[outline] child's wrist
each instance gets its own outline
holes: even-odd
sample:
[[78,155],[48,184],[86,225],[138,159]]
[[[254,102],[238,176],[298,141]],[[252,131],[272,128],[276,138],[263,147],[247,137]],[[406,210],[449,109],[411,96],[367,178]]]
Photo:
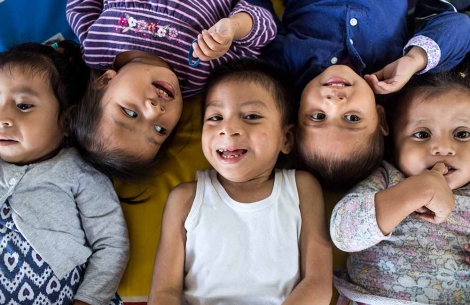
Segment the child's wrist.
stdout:
[[414,67],[415,73],[421,71],[426,68],[428,61],[427,54],[425,50],[420,47],[416,46],[413,46],[405,56],[406,56],[412,59],[412,62]]
[[253,22],[252,18],[248,13],[244,12],[239,12],[228,18],[231,22],[234,35],[233,36],[233,40],[238,40],[248,35],[251,31],[253,26]]

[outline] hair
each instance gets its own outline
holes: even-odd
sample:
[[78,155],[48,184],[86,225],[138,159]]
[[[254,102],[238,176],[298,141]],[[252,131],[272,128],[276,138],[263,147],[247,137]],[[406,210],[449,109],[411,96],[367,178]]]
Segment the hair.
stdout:
[[74,140],[74,145],[79,151],[83,159],[98,170],[109,177],[116,178],[129,183],[139,183],[146,182],[160,163],[167,151],[178,129],[179,123],[174,129],[162,145],[154,158],[149,162],[144,162],[137,156],[129,153],[122,149],[110,149],[98,132],[99,124],[103,116],[103,110],[101,101],[107,89],[94,85],[102,72],[92,69],[90,79],[90,85],[81,101],[71,114],[71,134]]
[[[68,115],[70,108],[78,104],[86,89],[89,77],[89,70],[81,58],[80,48],[78,44],[72,41],[65,40],[56,43],[55,48],[45,45],[37,43],[26,43],[20,44],[0,53],[0,70],[3,71],[19,68],[23,74],[34,76],[39,75],[43,77],[50,87],[59,104],[58,123],[67,133],[69,132]],[[69,142],[65,137],[62,142],[61,147],[69,146]]]
[[354,150],[352,154],[347,156],[341,156],[337,154],[319,155],[314,152],[304,150],[298,140],[297,142],[296,149],[298,167],[312,173],[320,182],[325,189],[341,191],[347,190],[370,175],[381,163],[384,153],[384,138],[379,123],[377,128],[368,138],[362,147]]
[[202,103],[202,118],[204,115],[207,97],[210,91],[219,84],[223,82],[233,81],[238,82],[249,82],[258,84],[267,90],[274,98],[276,105],[282,116],[282,124],[285,125],[294,122],[294,101],[293,86],[291,79],[274,66],[262,60],[253,58],[239,58],[231,61],[215,69],[211,74],[208,79],[203,96]]
[[437,73],[427,73],[420,75],[414,75],[406,85],[398,92],[390,96],[387,100],[386,107],[387,119],[391,126],[389,139],[386,143],[387,151],[386,159],[393,162],[393,156],[391,153],[393,150],[395,129],[400,118],[396,115],[401,112],[414,98],[419,97],[424,101],[441,95],[452,90],[458,90],[466,92],[470,95],[470,54],[457,66],[449,71]]

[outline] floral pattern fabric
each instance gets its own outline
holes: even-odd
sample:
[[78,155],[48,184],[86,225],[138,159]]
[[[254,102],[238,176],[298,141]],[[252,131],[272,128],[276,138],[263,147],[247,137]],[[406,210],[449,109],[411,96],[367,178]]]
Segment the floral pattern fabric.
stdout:
[[470,304],[470,265],[465,262],[464,243],[470,243],[470,188],[468,184],[454,192],[456,203],[455,209],[445,222],[438,225],[430,223],[413,214],[404,219],[387,237],[382,234],[376,222],[374,199],[377,192],[395,185],[404,179],[403,174],[385,161],[376,172],[357,186],[338,203],[333,211],[330,226],[330,230],[334,243],[342,250],[350,252],[346,267],[335,270],[335,285],[340,293],[352,300],[369,304]]

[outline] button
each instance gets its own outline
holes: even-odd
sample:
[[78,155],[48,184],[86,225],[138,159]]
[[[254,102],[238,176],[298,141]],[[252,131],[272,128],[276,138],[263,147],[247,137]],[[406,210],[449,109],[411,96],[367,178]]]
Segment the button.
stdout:
[[12,186],[16,184],[16,179],[14,178],[10,178],[8,182],[9,185]]
[[353,45],[353,41],[354,40],[350,39],[350,44]]
[[15,172],[14,175],[16,177],[18,177],[22,174],[19,172]]
[[351,18],[350,21],[350,25],[352,26],[356,26],[358,22],[356,18]]
[[338,60],[336,57],[334,57],[331,59],[331,63],[333,64],[336,64]]

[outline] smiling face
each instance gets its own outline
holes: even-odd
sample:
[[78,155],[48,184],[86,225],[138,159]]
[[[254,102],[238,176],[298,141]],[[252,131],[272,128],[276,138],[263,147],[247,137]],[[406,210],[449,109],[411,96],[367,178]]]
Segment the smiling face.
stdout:
[[117,74],[110,70],[100,79],[105,81],[107,88],[102,100],[103,115],[98,127],[99,136],[104,142],[107,149],[120,149],[131,155],[137,156],[144,162],[149,162],[156,156],[162,144],[168,137],[175,127],[182,113],[182,97],[177,77],[167,64],[157,57],[139,57],[131,61],[122,67]]
[[289,153],[292,145],[290,134],[291,125],[282,126],[282,116],[271,93],[262,86],[251,82],[243,81],[227,80],[215,85],[207,95],[202,136],[202,144],[204,155],[217,172],[226,179],[235,182],[245,182],[263,176],[269,176],[276,163],[279,152]]
[[470,182],[470,95],[464,91],[453,89],[437,96],[429,97],[425,100],[419,95],[414,96],[398,113],[394,127],[395,157],[398,168],[408,176],[418,175],[431,169],[436,163],[441,162],[445,164],[449,170],[445,177],[450,187],[454,190]]
[[375,98],[372,90],[365,80],[348,67],[343,65],[335,65],[328,68],[308,84],[303,91],[298,116],[298,141],[304,152],[314,151],[316,155],[327,156],[333,154],[347,156],[353,152],[363,148],[371,134],[379,127],[384,135],[388,134],[383,108],[375,104]]
[[48,159],[58,148],[64,136],[64,132],[60,127],[58,122],[59,110],[59,104],[45,76],[40,74],[30,74],[16,67],[0,69],[0,158],[5,161],[19,165],[33,163]]

